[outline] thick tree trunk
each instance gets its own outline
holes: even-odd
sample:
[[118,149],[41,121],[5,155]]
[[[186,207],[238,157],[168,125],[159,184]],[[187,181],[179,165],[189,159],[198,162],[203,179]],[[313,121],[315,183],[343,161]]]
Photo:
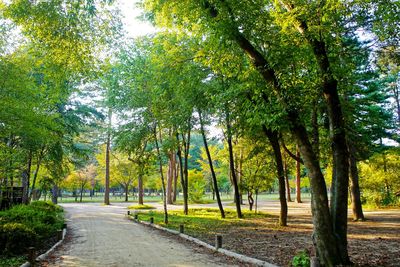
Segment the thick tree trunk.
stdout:
[[223,218],[225,218],[225,214],[220,196],[217,179],[213,165],[213,163],[209,149],[206,136],[205,134],[204,125],[202,118],[202,114],[201,111],[198,111],[199,115],[200,125],[200,129],[203,139],[203,141],[207,156],[211,173],[212,174],[213,188],[213,200],[214,198],[214,192],[217,199],[218,206],[220,211],[222,219]]
[[239,218],[243,218],[242,212],[241,212],[239,188],[238,185],[236,174],[234,163],[233,149],[232,142],[232,132],[231,128],[230,115],[228,110],[226,108],[226,115],[227,135],[227,139],[229,154],[230,171],[234,188],[234,198],[236,206],[237,213],[237,217]]
[[349,161],[350,170],[351,184],[351,192],[352,204],[353,220],[356,221],[361,220],[361,221],[365,220],[365,219],[362,208],[361,197],[359,185],[359,177],[358,173],[357,162],[355,154],[355,149],[351,142],[349,142],[349,150],[350,154]]
[[53,204],[57,204],[58,202],[58,186],[57,184],[53,184],[53,187],[51,191],[52,197],[51,199]]
[[282,226],[287,226],[287,215],[288,211],[286,198],[285,193],[285,176],[284,172],[282,156],[280,148],[278,132],[269,130],[264,124],[263,130],[267,137],[273,149],[278,179],[279,187],[280,206],[281,208],[280,213],[279,224]]
[[111,123],[112,113],[111,108],[109,108],[108,115],[108,121],[109,119],[108,126],[107,138],[106,147],[106,153],[105,180],[105,185],[104,204],[106,205],[110,205],[110,200],[109,196],[110,192],[110,155],[111,135]]
[[[296,201],[297,203],[301,203],[301,188],[300,184],[301,180],[301,168],[300,161],[296,161]],[[300,157],[300,151],[297,145],[296,148],[296,155],[299,159]]]

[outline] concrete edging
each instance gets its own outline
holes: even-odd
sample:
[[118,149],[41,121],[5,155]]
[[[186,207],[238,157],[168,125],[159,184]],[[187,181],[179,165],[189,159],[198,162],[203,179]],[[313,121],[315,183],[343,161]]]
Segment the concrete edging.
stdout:
[[143,221],[133,219],[130,215],[127,217],[137,223],[145,225],[164,231],[180,236],[182,238],[197,244],[206,248],[217,252],[225,255],[239,260],[246,263],[254,264],[255,266],[272,267],[278,267],[278,266],[265,261],[250,257],[240,254],[224,249],[220,248],[218,249],[211,245],[205,242],[191,236],[184,234],[180,233],[177,231],[162,227],[158,225]]
[[[39,262],[42,261],[47,258],[49,254],[55,250],[64,240],[67,232],[67,229],[65,228],[64,227],[62,235],[62,239],[60,240],[49,249],[49,250],[42,254],[36,257],[35,262]],[[30,267],[31,265],[29,261],[26,262],[19,267]]]

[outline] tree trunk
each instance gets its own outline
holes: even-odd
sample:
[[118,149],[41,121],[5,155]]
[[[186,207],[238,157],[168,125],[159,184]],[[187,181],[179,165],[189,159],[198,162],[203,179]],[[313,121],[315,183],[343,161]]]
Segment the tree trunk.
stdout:
[[283,159],[283,164],[285,180],[285,184],[287,199],[288,202],[292,202],[291,195],[291,191],[289,183],[288,171],[287,166],[287,161],[285,157]]
[[80,202],[82,202],[83,195],[84,185],[80,188]]
[[126,184],[124,188],[125,190],[125,202],[128,202],[129,186],[129,184]]
[[169,155],[168,167],[167,176],[166,194],[167,200],[167,204],[173,204],[173,198],[172,194],[173,190],[172,185],[173,187],[173,178],[174,180],[173,173],[173,168],[174,170],[175,166],[173,166],[173,159],[172,161],[173,152],[170,152]]
[[248,191],[248,196],[249,210],[252,211],[254,203],[254,199],[253,199],[251,190]]
[[36,168],[34,174],[32,184],[31,192],[29,197],[31,200],[32,196],[33,191],[34,193],[35,187],[35,186],[39,170],[39,169],[41,165],[42,160],[44,156],[44,153],[45,147],[43,146],[37,158]]
[[[296,202],[298,203],[302,203],[301,198],[301,188],[300,184],[301,180],[301,168],[300,161],[296,161]],[[296,155],[299,159],[300,157],[300,151],[298,145],[296,147]]]
[[350,170],[351,184],[351,194],[352,204],[353,220],[356,221],[360,221],[358,220],[364,221],[365,219],[362,208],[361,197],[359,185],[359,177],[358,173],[357,162],[355,154],[355,149],[352,143],[350,141],[349,143],[349,150],[350,154],[349,161]]
[[186,141],[183,135],[184,149],[184,178],[185,182],[184,184],[186,188],[185,189],[184,194],[185,210],[185,215],[189,214],[188,213],[188,168],[188,162],[190,145],[191,135],[191,120],[189,117],[188,124],[188,128],[187,139]]
[[233,184],[234,188],[234,198],[236,206],[237,213],[237,217],[239,218],[243,218],[242,212],[241,211],[240,200],[239,189],[236,174],[234,163],[233,149],[232,142],[232,132],[231,128],[230,115],[228,109],[225,110],[226,114],[227,134],[227,140],[229,152],[229,156],[230,170]]
[[[184,214],[188,215],[188,202],[187,198],[188,194],[187,189],[188,188],[185,183],[183,167],[183,161],[181,151],[181,144],[179,144],[178,147],[177,154],[179,162],[180,172],[180,177],[183,194],[184,208]],[[176,137],[179,143],[180,142],[179,138],[179,134],[177,132]]]
[[29,192],[30,184],[29,186],[30,181],[30,177],[32,161],[32,153],[33,152],[29,151],[28,158],[27,167],[22,173],[22,185],[23,189],[22,196],[22,203],[25,204],[29,204]]
[[108,121],[109,119],[108,126],[107,138],[106,149],[106,160],[105,179],[105,185],[104,204],[106,205],[110,205],[110,196],[109,198],[110,190],[110,155],[111,135],[111,123],[112,113],[111,108],[109,108],[108,115]]
[[264,125],[263,130],[269,140],[274,152],[274,156],[275,160],[277,173],[278,177],[279,187],[280,207],[281,207],[280,213],[279,224],[282,226],[287,226],[287,211],[288,213],[287,204],[285,193],[285,178],[283,164],[282,156],[280,148],[278,133],[270,130]]
[[52,197],[52,202],[53,204],[57,204],[58,202],[58,186],[57,184],[53,184],[53,187],[51,191]]
[[173,182],[174,186],[173,193],[173,202],[175,203],[177,201],[178,189],[177,185],[178,175],[178,168],[176,159],[176,155],[174,152],[173,156],[174,162],[173,166],[174,168],[174,173],[173,178],[174,176]]
[[159,169],[162,186],[163,199],[164,217],[164,223],[167,224],[168,224],[168,212],[167,207],[166,192],[166,188],[164,176],[163,171],[162,159],[161,155],[158,141],[156,125],[154,128],[154,136],[156,147],[158,160],[159,162]]
[[[144,194],[143,189],[144,191],[143,186],[143,170],[141,169],[139,173],[138,180],[138,203],[139,205],[143,205],[144,203],[143,196]],[[139,168],[141,168],[140,166]]]
[[202,118],[202,114],[200,110],[198,111],[199,115],[200,125],[200,129],[203,139],[203,141],[207,156],[211,173],[212,177],[213,185],[213,198],[214,200],[214,195],[216,196],[219,209],[221,214],[221,218],[225,218],[225,214],[220,196],[217,179],[213,165],[213,163],[209,149],[206,136],[205,134],[204,125]]

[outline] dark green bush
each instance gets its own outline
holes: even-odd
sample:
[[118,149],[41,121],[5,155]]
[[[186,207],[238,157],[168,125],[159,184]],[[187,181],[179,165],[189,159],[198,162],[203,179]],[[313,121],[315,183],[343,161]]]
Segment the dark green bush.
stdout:
[[[62,212],[62,208],[50,203],[41,201],[31,203],[30,205],[18,205],[8,210],[0,212],[0,221],[1,235],[0,239],[1,245],[0,255],[18,255],[29,246],[35,246],[39,247],[48,239],[56,235],[57,230],[61,229],[64,222]],[[15,231],[15,239],[11,238],[11,237]],[[13,245],[6,243],[11,241]],[[20,250],[17,248],[23,248]]]
[[27,247],[32,246],[36,243],[37,239],[37,234],[31,229],[25,225],[20,223],[7,223],[0,226],[0,249],[3,255],[18,255],[24,253]]

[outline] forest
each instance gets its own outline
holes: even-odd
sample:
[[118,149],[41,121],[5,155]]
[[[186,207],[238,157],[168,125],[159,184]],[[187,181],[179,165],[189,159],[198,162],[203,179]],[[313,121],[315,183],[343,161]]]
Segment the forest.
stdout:
[[135,0],[135,7],[141,11],[140,19],[154,26],[154,32],[132,38],[127,37],[118,0],[1,0],[0,5],[0,191],[1,208],[6,209],[18,201],[24,204],[48,197],[55,203],[69,196],[80,202],[84,195],[96,196],[100,194],[107,206],[115,193],[144,205],[144,198],[153,196],[163,201],[164,222],[168,223],[168,204],[179,203],[186,215],[190,204],[210,200],[217,203],[221,218],[226,217],[221,198],[233,200],[237,218],[245,217],[241,203],[248,202],[251,211],[259,194],[277,192],[280,204],[279,226],[288,226],[288,201],[301,202],[302,193],[311,195],[313,242],[320,262],[325,266],[350,265],[347,240],[348,208],[354,221],[364,221],[363,207],[400,207],[400,2],[393,0],[326,0],[312,1],[296,0],[256,1],[220,0]]

